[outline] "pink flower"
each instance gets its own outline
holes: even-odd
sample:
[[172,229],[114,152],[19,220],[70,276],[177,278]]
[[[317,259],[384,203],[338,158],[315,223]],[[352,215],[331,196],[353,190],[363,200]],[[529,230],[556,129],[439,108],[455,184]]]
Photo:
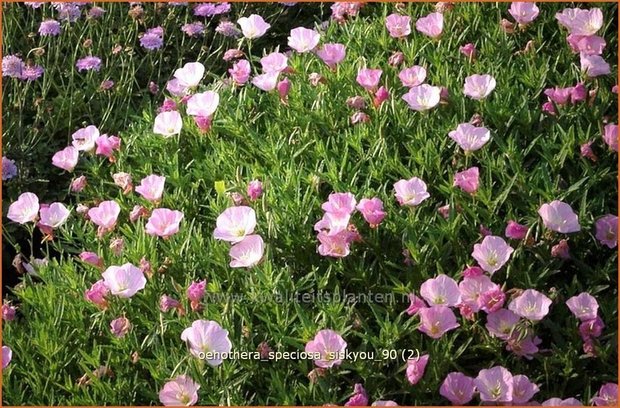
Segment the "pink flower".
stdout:
[[559,233],[571,233],[580,231],[581,228],[578,219],[578,217],[574,212],[570,205],[560,201],[556,200],[549,203],[543,204],[538,211],[538,213],[541,217],[546,228]]
[[420,295],[426,300],[430,306],[445,306],[452,307],[458,305],[461,299],[459,288],[455,280],[443,274],[439,274],[436,278],[426,280],[420,287]]
[[542,108],[541,106],[543,112],[551,116],[554,116],[558,113],[557,112],[553,103],[549,101],[544,103],[543,102]]
[[329,329],[320,330],[315,336],[314,339],[308,342],[305,347],[305,351],[308,353],[316,353],[319,358],[314,360],[315,365],[321,368],[329,368],[340,365],[342,362],[342,357],[341,355],[345,353],[347,348],[347,342],[336,332]]
[[482,294],[488,292],[497,287],[497,285],[493,283],[489,277],[484,275],[477,275],[479,276],[466,277],[458,284],[458,288],[460,295],[460,301],[470,306],[472,312],[478,312],[480,309],[479,301]]
[[251,67],[249,61],[245,59],[243,59],[234,63],[232,68],[228,70],[232,78],[233,82],[237,85],[242,85],[246,83],[249,79],[251,72]]
[[383,210],[383,202],[379,198],[375,197],[371,199],[362,198],[356,208],[360,211],[368,224],[372,227],[376,227],[382,222],[386,215],[386,214]]
[[603,140],[613,151],[618,152],[618,126],[612,123],[608,124],[604,127]]
[[55,153],[52,158],[52,163],[53,165],[69,172],[73,171],[78,162],[79,157],[79,153],[77,149],[72,146],[69,146],[64,149]]
[[161,200],[163,193],[166,177],[152,174],[142,179],[140,185],[135,188],[135,191],[140,194],[144,198],[152,202],[157,203]]
[[276,88],[278,92],[280,99],[282,103],[287,104],[287,98],[290,88],[290,82],[288,78],[284,78],[276,84]]
[[163,312],[167,312],[172,309],[176,309],[180,307],[180,302],[177,300],[173,298],[166,295],[162,295],[160,299],[160,310]]
[[466,77],[464,85],[464,94],[469,97],[476,100],[481,100],[485,98],[495,89],[496,85],[496,80],[490,75],[480,75],[477,74]]
[[205,320],[197,320],[192,323],[191,327],[186,328],[181,335],[181,340],[185,341],[189,347],[190,353],[196,357],[206,361],[210,366],[215,367],[223,363],[223,355],[230,353],[232,349],[232,344],[228,336],[229,332],[221,327],[217,322]]
[[256,200],[262,195],[263,191],[263,187],[262,183],[258,180],[253,180],[248,184],[247,189],[247,193],[248,197],[252,200]]
[[441,88],[425,84],[411,87],[409,91],[401,98],[406,101],[411,109],[417,111],[424,111],[432,108],[438,105],[441,99]]
[[414,359],[407,359],[406,377],[410,384],[414,385],[418,383],[424,375],[426,367],[428,363],[430,355],[426,354]]
[[18,198],[18,200],[12,203],[9,207],[7,217],[12,221],[22,224],[35,221],[39,211],[40,206],[38,197],[33,193],[27,192],[21,194]]
[[522,25],[530,24],[539,14],[539,9],[535,3],[525,2],[513,2],[510,7],[509,12],[516,22]]
[[601,56],[597,55],[589,55],[581,53],[580,57],[581,71],[586,74],[587,77],[591,78],[609,74],[611,73],[610,66]]
[[[175,78],[168,81],[166,85],[166,90],[168,90],[173,96],[181,98],[186,96],[189,92],[189,88],[185,86],[181,85],[181,80]],[[162,107],[162,111],[176,110],[176,103],[170,100],[171,102],[164,101],[164,105]]]
[[552,302],[547,296],[533,289],[526,289],[521,295],[516,298],[509,304],[508,308],[518,315],[532,321],[538,321],[543,319],[549,312],[549,307]]
[[582,157],[587,158],[595,162],[599,159],[598,158],[594,152],[592,148],[592,143],[593,145],[594,141],[588,141],[580,146],[580,153]]
[[352,214],[355,210],[357,202],[354,195],[349,192],[345,193],[331,193],[328,198],[328,201],[322,204],[321,208],[326,212],[337,214]]
[[480,370],[479,374],[474,380],[474,384],[479,392],[481,401],[486,402],[497,402],[506,403],[511,402],[513,391],[513,376],[508,370],[501,366],[497,366],[492,368]]
[[2,369],[4,369],[8,366],[12,359],[12,353],[13,355],[11,348],[7,346],[2,346]]
[[71,186],[71,188],[70,186],[72,192],[81,192],[86,187],[87,183],[87,181],[86,177],[82,175],[82,176],[78,177],[72,181]]
[[129,218],[131,222],[135,222],[141,217],[145,217],[149,215],[149,214],[148,210],[144,207],[139,205],[135,205],[131,211],[129,215]]
[[474,383],[474,379],[459,372],[451,372],[446,377],[442,383],[440,389],[440,394],[447,399],[454,405],[464,405],[470,402],[473,398],[475,388]]
[[264,252],[264,242],[260,235],[248,235],[241,241],[233,245],[229,251],[229,255],[231,258],[230,266],[234,268],[238,268],[242,267],[249,268],[258,264],[262,259]]
[[536,384],[532,383],[528,377],[524,375],[514,375],[513,378],[513,386],[512,403],[518,405],[524,404],[528,403],[537,392],[539,392],[539,388]]
[[328,233],[328,235],[333,236],[348,229],[350,218],[350,214],[346,212],[326,212],[323,216],[314,226],[315,231],[319,232],[324,231]]
[[370,91],[374,91],[377,87],[379,83],[382,73],[382,69],[373,69],[363,68],[358,71],[356,80],[359,85]]
[[73,141],[72,144],[78,151],[91,151],[95,148],[95,144],[97,139],[100,135],[98,128],[92,125],[90,125],[75,132],[72,136]]
[[88,211],[88,215],[91,221],[99,227],[99,231],[98,232],[100,236],[106,232],[111,231],[115,227],[120,210],[120,207],[114,200],[101,202],[97,207],[90,208]]
[[579,331],[580,335],[585,342],[588,339],[599,337],[602,333],[605,326],[602,320],[598,315],[595,318],[588,320],[583,321],[579,326]]
[[430,197],[430,195],[427,191],[427,187],[426,183],[417,177],[414,177],[408,180],[400,180],[394,184],[395,195],[400,205],[417,206]]
[[562,88],[557,87],[545,89],[544,94],[553,102],[559,105],[563,105],[567,104],[570,100],[571,94],[573,88]]
[[506,350],[510,351],[517,356],[522,357],[528,360],[532,360],[534,355],[539,351],[538,345],[542,343],[541,339],[530,334],[523,335],[521,330],[516,330],[513,334],[508,340],[506,344]]
[[431,306],[433,307],[420,309],[418,313],[420,317],[421,323],[418,329],[433,339],[439,339],[447,332],[460,326],[456,321],[456,317],[451,309],[445,306]]
[[189,286],[187,290],[187,296],[191,303],[197,303],[201,302],[205,295],[207,281],[203,280],[198,282],[192,282]]
[[501,289],[497,284],[494,287],[486,291],[481,294],[478,300],[478,305],[479,309],[484,311],[488,313],[491,313],[501,309],[504,304],[506,297],[505,293]]
[[563,400],[560,398],[552,398],[545,401],[540,405],[545,406],[553,406],[555,407],[560,406],[562,407],[567,406],[583,406],[583,404],[578,400],[574,398],[568,398]]
[[282,53],[278,52],[273,52],[261,58],[260,62],[264,73],[279,73],[286,70],[288,67],[288,59],[286,55]]
[[255,212],[252,208],[245,206],[236,206],[225,209],[223,213],[219,215],[216,221],[216,228],[214,231],[214,238],[220,240],[236,243],[241,241],[248,235],[252,234],[256,226],[256,216]]
[[204,75],[205,71],[204,65],[198,62],[190,62],[192,63],[187,63],[181,68],[177,69],[174,73],[174,78],[178,81],[178,85],[182,88],[193,88],[198,86]]
[[484,270],[481,268],[477,266],[468,266],[462,273],[464,278],[465,277],[472,277],[481,276],[484,274]]
[[566,302],[566,304],[570,310],[579,320],[584,321],[591,320],[596,318],[599,306],[595,298],[587,292],[584,292],[576,296],[569,298]]
[[109,289],[111,294],[124,298],[130,298],[140,290],[144,289],[146,283],[146,279],[142,271],[130,263],[126,263],[121,266],[109,266],[102,274],[105,286]]
[[162,135],[167,138],[180,133],[182,128],[182,118],[179,112],[175,111],[171,111],[167,112],[162,112],[157,115],[154,122],[153,133]]
[[438,38],[442,34],[443,28],[443,14],[436,12],[421,18],[416,21],[416,30],[432,38]]
[[489,235],[484,238],[481,244],[475,244],[472,254],[473,257],[484,270],[492,274],[502,268],[508,261],[514,249],[507,244],[501,237]]
[[97,254],[93,252],[83,251],[79,256],[82,261],[89,264],[99,268],[103,268],[103,260],[97,256]]
[[474,44],[472,43],[467,43],[459,48],[459,51],[468,58],[471,59],[475,59],[476,57],[477,51]]
[[2,320],[5,321],[11,321],[15,320],[16,314],[16,308],[7,303],[3,303],[2,308]]
[[288,38],[288,45],[295,50],[300,53],[305,53],[313,50],[318,44],[320,40],[320,34],[313,30],[302,27],[297,27],[299,28],[292,29]]
[[316,55],[326,64],[332,69],[336,69],[336,65],[342,62],[346,56],[346,49],[345,45],[337,43],[325,43],[321,48],[316,51]]
[[219,93],[211,91],[207,91],[202,93],[198,93],[192,96],[187,102],[187,107],[186,111],[188,115],[210,118],[215,112],[219,104]]
[[427,73],[425,68],[421,66],[411,66],[413,67],[403,69],[398,76],[403,86],[411,88],[417,86],[421,85],[424,81]]
[[118,338],[122,338],[131,330],[132,326],[129,320],[125,317],[121,317],[114,320],[110,323],[110,329],[113,335]]
[[163,388],[160,390],[159,395],[160,402],[165,406],[188,406],[195,405],[198,400],[198,396],[197,392],[200,388],[200,385],[196,383],[189,377],[185,375],[181,375],[164,384]]
[[264,91],[269,92],[275,90],[277,85],[279,73],[277,72],[273,72],[271,73],[267,73],[255,76],[252,80],[252,84],[258,88]]
[[370,118],[366,113],[362,112],[356,112],[351,116],[350,121],[352,125],[355,125],[361,123],[366,123],[370,121]]
[[578,53],[582,53],[585,55],[601,55],[606,45],[605,40],[601,37],[594,35],[584,36],[572,34],[567,37],[567,41],[571,48],[573,52]]
[[406,311],[407,314],[411,316],[416,315],[421,309],[426,308],[428,307],[426,303],[420,298],[415,295],[416,294],[410,293],[412,294],[409,294],[410,305]]
[[84,294],[84,298],[94,304],[101,308],[107,308],[107,302],[106,297],[109,292],[109,288],[105,285],[104,280],[99,280],[90,287]]
[[347,230],[343,230],[336,233],[322,231],[316,236],[320,243],[318,251],[321,256],[340,257],[346,257],[350,252],[350,245],[355,235]]
[[590,35],[594,35],[604,24],[602,12],[599,8],[595,8],[587,10],[576,8],[570,9],[568,8],[557,14],[555,16],[559,23],[569,30],[570,34],[587,36]]
[[508,340],[515,329],[520,320],[518,315],[507,309],[499,309],[499,310],[492,312],[487,315],[487,322],[485,326],[491,335],[503,340]]
[[618,224],[618,217],[611,214],[608,214],[597,220],[595,225],[596,231],[596,238],[604,245],[610,248],[614,248],[617,246]]
[[461,188],[464,191],[470,194],[474,194],[477,190],[479,186],[479,171],[478,167],[472,167],[468,169],[457,173],[454,176],[453,186]]
[[366,391],[361,384],[357,383],[354,386],[354,393],[344,405],[347,406],[368,406],[368,395]]
[[411,18],[408,16],[402,16],[398,14],[394,13],[387,17],[385,23],[391,37],[396,38],[400,38],[408,36],[411,32],[410,21],[411,23]]
[[564,239],[562,239],[559,243],[553,246],[551,250],[551,256],[563,259],[569,259],[570,257],[568,241]]
[[71,212],[61,203],[55,202],[57,203],[53,203],[47,207],[42,207],[40,211],[40,223],[45,226],[52,228],[58,228],[65,223],[68,218]]
[[96,145],[97,145],[95,153],[98,155],[102,155],[106,157],[110,158],[114,155],[114,150],[120,150],[120,139],[116,136],[109,136],[105,134],[98,137],[95,141]]
[[586,99],[588,95],[588,91],[584,84],[580,82],[571,88],[571,101],[573,104],[586,100]]
[[167,238],[179,232],[180,223],[183,219],[184,215],[181,211],[164,208],[156,208],[152,213],[145,227],[145,232],[150,235],[165,238]]
[[597,406],[618,406],[618,384],[609,382],[605,384],[600,388],[595,397],[592,398],[592,403]]
[[389,92],[386,87],[382,86],[375,92],[375,95],[373,99],[373,104],[375,108],[379,108],[383,102],[384,102],[389,99]]
[[512,239],[521,240],[525,238],[529,229],[526,225],[519,224],[515,221],[509,220],[505,232],[505,237]]
[[248,17],[242,17],[237,20],[237,22],[241,28],[243,34],[245,38],[250,39],[258,38],[264,35],[271,26],[267,23],[266,23],[262,17],[258,15],[253,14]]

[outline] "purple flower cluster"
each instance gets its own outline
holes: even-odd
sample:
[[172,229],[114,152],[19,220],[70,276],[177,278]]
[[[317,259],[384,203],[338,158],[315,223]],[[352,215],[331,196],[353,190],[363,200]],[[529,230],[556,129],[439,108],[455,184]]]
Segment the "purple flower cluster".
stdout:
[[41,77],[45,71],[40,65],[26,65],[21,58],[15,55],[8,55],[2,58],[2,76],[5,77],[5,76],[26,81],[33,81]]
[[223,2],[225,3],[201,3],[194,6],[193,12],[195,16],[202,17],[209,17],[213,16],[227,13],[230,11],[231,7],[229,3]]
[[162,26],[158,26],[153,28],[149,29],[144,33],[140,39],[140,45],[148,50],[156,50],[162,47],[164,42],[163,37],[164,34]]
[[88,56],[80,59],[76,62],[76,67],[78,71],[91,71],[89,70],[99,71],[101,67],[102,62],[100,58],[95,56]]

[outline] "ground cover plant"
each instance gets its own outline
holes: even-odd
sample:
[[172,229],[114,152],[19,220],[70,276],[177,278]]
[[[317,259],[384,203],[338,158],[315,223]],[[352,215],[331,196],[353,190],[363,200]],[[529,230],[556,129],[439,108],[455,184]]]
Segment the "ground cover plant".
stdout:
[[3,403],[11,405],[324,405],[457,405],[470,404],[617,405],[617,5],[557,3],[276,4],[212,3],[126,4],[16,3],[3,6],[3,245],[19,254],[7,269],[19,282],[3,292]]

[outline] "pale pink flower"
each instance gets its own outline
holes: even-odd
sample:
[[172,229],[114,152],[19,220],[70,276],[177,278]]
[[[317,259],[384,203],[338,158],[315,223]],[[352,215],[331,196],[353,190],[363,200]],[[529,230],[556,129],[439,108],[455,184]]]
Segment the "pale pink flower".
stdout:
[[421,322],[418,329],[433,339],[439,339],[447,332],[460,326],[456,321],[456,317],[451,309],[445,306],[431,306],[433,307],[420,309],[418,313]]
[[115,227],[120,210],[120,205],[112,200],[102,202],[96,207],[90,208],[88,211],[88,215],[91,221],[99,227],[99,235],[111,230]]
[[308,342],[305,347],[305,351],[308,353],[318,353],[320,358],[314,360],[315,365],[321,368],[329,368],[340,365],[342,362],[342,354],[346,353],[347,345],[345,340],[335,331],[329,329],[325,329],[320,331],[315,335],[314,339]]
[[535,3],[527,2],[513,2],[509,8],[509,12],[518,24],[525,25],[532,22],[539,14],[539,9]]
[[496,85],[496,80],[490,75],[485,74],[481,75],[476,74],[466,77],[464,85],[464,94],[469,97],[476,100],[481,100],[485,98],[495,89]]
[[264,35],[271,26],[270,24],[266,23],[262,17],[258,15],[253,14],[248,17],[242,17],[237,20],[237,22],[241,28],[243,34],[245,38],[250,39],[258,38]]
[[578,53],[582,53],[585,55],[601,55],[606,45],[604,38],[594,35],[584,36],[571,34],[567,37],[567,41],[573,52]]
[[190,62],[192,63],[187,63],[181,68],[177,69],[174,73],[174,78],[178,81],[178,85],[183,88],[193,88],[198,86],[204,75],[205,71],[204,65],[198,62]]
[[412,66],[412,67],[401,70],[398,76],[403,86],[411,88],[422,84],[426,78],[427,73],[425,68],[421,66]]
[[85,176],[83,175],[74,179],[71,184],[71,191],[74,192],[81,192],[85,188],[87,184],[87,180]]
[[353,394],[343,406],[368,406],[368,396],[367,392],[361,384],[357,383],[354,386],[354,392]]
[[605,384],[600,388],[595,397],[592,398],[592,403],[597,406],[618,406],[618,384],[609,382]]
[[482,369],[474,381],[475,386],[480,394],[481,401],[486,402],[493,402],[506,403],[511,402],[513,391],[513,376],[508,370],[501,366],[497,366],[489,369]]
[[410,306],[407,308],[406,313],[411,316],[416,315],[421,309],[426,308],[428,307],[426,303],[422,299],[418,297],[413,293],[412,293],[408,295],[410,302]]
[[252,80],[252,84],[258,88],[264,91],[268,92],[273,91],[276,87],[278,83],[278,79],[279,73],[277,72],[270,72],[272,73],[267,73],[255,76]]
[[159,401],[165,406],[188,406],[195,405],[198,400],[198,396],[197,392],[200,388],[200,385],[196,383],[189,377],[185,375],[180,375],[174,379],[165,383],[159,394]]
[[507,309],[500,309],[487,315],[487,322],[485,326],[491,335],[503,340],[508,340],[512,334],[520,320],[519,316],[513,312]]
[[464,405],[470,402],[473,398],[474,392],[475,392],[474,379],[459,372],[451,372],[445,378],[440,387],[440,394],[447,399],[454,405]]
[[581,71],[586,74],[587,77],[592,78],[604,75],[607,75],[611,73],[610,65],[599,55],[589,55],[581,53],[580,57]]
[[410,25],[411,19],[409,16],[404,16],[394,13],[386,17],[385,23],[391,37],[398,38],[406,37],[411,33],[411,29]]
[[543,204],[538,211],[538,213],[541,217],[546,228],[559,233],[571,233],[580,231],[581,229],[578,219],[578,216],[574,212],[570,205],[561,201],[556,200],[549,203]]
[[69,172],[73,171],[78,162],[79,156],[79,152],[74,146],[69,146],[55,153],[52,158],[52,163],[53,165]]
[[488,313],[494,312],[502,308],[506,298],[506,294],[502,291],[498,284],[494,286],[494,287],[486,291],[481,294],[478,300],[478,305],[480,309]]
[[452,307],[458,305],[461,301],[461,295],[456,281],[444,274],[440,274],[436,278],[428,279],[420,286],[420,294],[430,306],[445,306]]
[[256,216],[255,212],[252,208],[245,206],[237,206],[233,207],[230,207],[225,210],[218,217],[216,221],[216,228],[214,231],[214,238],[220,240],[236,243],[241,241],[248,235],[252,234],[256,226]]
[[229,332],[221,327],[217,322],[205,320],[197,320],[192,323],[191,327],[186,328],[181,335],[181,340],[185,341],[189,347],[190,353],[196,357],[206,361],[211,367],[219,366],[223,361],[223,355],[230,353],[232,349],[232,344],[228,336]]
[[361,68],[358,72],[356,79],[357,83],[366,89],[370,91],[374,91],[378,86],[382,73],[382,69],[377,69]]
[[100,132],[96,126],[90,125],[77,131],[73,133],[72,138],[73,139],[72,144],[78,151],[92,151],[95,147],[96,140],[100,136]]
[[142,179],[140,184],[134,190],[141,195],[145,199],[155,203],[159,202],[161,199],[163,194],[166,177],[153,174]]
[[[181,98],[185,97],[189,92],[189,88],[185,86],[181,85],[181,81],[177,78],[173,78],[166,83],[166,88],[173,96]],[[164,110],[176,110],[176,105],[173,100],[169,104],[168,109]],[[167,102],[164,102],[165,107]]]
[[583,292],[578,295],[570,298],[566,301],[566,304],[570,310],[579,320],[584,321],[595,319],[597,316],[599,306],[597,300],[593,296],[586,292]]
[[528,403],[537,392],[539,392],[539,388],[537,384],[532,383],[528,377],[524,375],[514,375],[513,378],[513,386],[512,403],[516,405],[520,405]]
[[165,238],[167,238],[179,232],[180,223],[183,219],[184,215],[181,211],[164,208],[156,208],[152,213],[145,227],[145,232],[150,235]]
[[146,283],[146,279],[142,271],[130,263],[126,263],[120,266],[109,266],[102,274],[105,286],[108,288],[111,294],[124,298],[129,298],[136,294],[140,290],[144,289]]
[[321,208],[326,212],[336,214],[351,214],[355,211],[357,202],[354,195],[348,192],[346,193],[331,193],[328,198],[328,201],[322,204]]
[[325,231],[331,236],[335,235],[341,232],[346,230],[348,228],[351,215],[346,212],[326,212],[321,219],[314,226],[314,230],[318,232]]
[[424,111],[433,108],[438,105],[441,99],[441,88],[425,84],[414,86],[401,98],[409,105],[410,109],[417,111]]
[[318,44],[320,40],[320,34],[313,30],[302,27],[297,27],[299,28],[292,29],[288,38],[288,45],[295,50],[300,53],[305,53],[313,50]]
[[87,251],[83,251],[79,256],[82,261],[89,264],[99,268],[103,268],[103,259],[99,258],[96,253]]
[[179,112],[175,111],[169,111],[167,112],[162,112],[157,115],[154,122],[153,132],[157,134],[163,135],[165,137],[170,137],[181,132],[182,126],[183,125],[182,118]]
[[474,126],[469,123],[462,123],[457,126],[456,130],[450,131],[448,136],[452,139],[467,153],[478,150],[484,146],[490,139],[490,132],[487,128]]
[[610,248],[614,248],[617,246],[618,224],[618,217],[611,214],[607,214],[596,221],[595,227],[596,229],[596,238],[604,245]]
[[105,134],[98,137],[95,141],[96,145],[96,149],[95,154],[104,156],[110,158],[112,158],[114,151],[120,149],[120,139],[116,136],[109,136]]
[[84,296],[85,299],[101,308],[106,308],[108,303],[107,302],[106,297],[110,292],[107,286],[105,285],[104,280],[99,280],[93,284],[90,288],[85,291]]
[[187,107],[186,111],[188,115],[204,117],[212,117],[216,110],[219,104],[219,93],[212,91],[206,91],[206,92],[194,94],[187,102]]
[[379,198],[375,197],[371,199],[362,198],[356,208],[360,211],[366,221],[371,227],[375,227],[379,225],[383,220],[387,214],[383,210],[383,202]]
[[569,406],[583,406],[583,404],[578,400],[574,398],[560,399],[562,398],[550,398],[542,403],[541,405],[544,406],[551,406],[555,407],[560,406],[560,407]]
[[320,244],[317,250],[321,256],[340,257],[346,257],[350,252],[350,244],[353,240],[354,234],[345,229],[336,233],[322,231],[317,234],[317,239],[319,240]]
[[475,244],[472,254],[473,257],[484,270],[492,274],[502,268],[508,261],[514,249],[507,244],[501,237],[489,235],[485,237],[481,243]]
[[12,355],[13,353],[10,347],[6,346],[2,346],[2,369],[4,369],[8,366],[12,359]]
[[479,186],[479,171],[478,167],[472,167],[463,171],[455,173],[454,177],[453,186],[461,188],[464,191],[470,194],[474,194],[477,190]]
[[427,187],[426,183],[417,177],[414,177],[408,180],[400,180],[394,184],[395,195],[400,205],[414,206],[418,205],[431,196],[427,191]]
[[45,226],[52,228],[58,228],[66,222],[70,214],[70,210],[69,210],[61,203],[57,202],[53,203],[47,207],[42,207],[40,210],[40,223]]
[[260,235],[247,235],[243,240],[233,245],[229,251],[229,255],[231,258],[230,266],[234,268],[239,268],[243,267],[248,268],[255,266],[261,261],[264,253],[264,242]]
[[316,55],[326,64],[332,69],[335,69],[337,64],[342,62],[346,56],[346,49],[345,45],[338,43],[326,43],[320,48],[316,51]]
[[285,54],[278,52],[273,52],[261,58],[260,62],[264,73],[279,73],[286,70],[288,67],[288,58]]
[[371,406],[398,406],[398,405],[395,401],[389,400],[378,400],[374,402],[373,402]]
[[576,8],[571,9],[567,8],[555,16],[559,23],[568,29],[571,34],[588,36],[589,35],[593,35],[602,28],[603,24],[604,24],[602,12],[599,8],[595,8],[587,10]]
[[245,59],[243,59],[234,63],[232,68],[228,70],[235,85],[244,85],[249,79],[251,72],[251,67],[249,61]]
[[415,25],[417,30],[418,31],[432,38],[438,38],[442,34],[444,22],[442,13],[435,12],[428,15],[417,20]]
[[458,284],[458,288],[460,295],[460,301],[470,306],[472,312],[478,312],[480,309],[480,305],[479,301],[482,294],[490,291],[498,287],[497,285],[493,283],[489,277],[485,275],[480,275],[476,276],[464,277],[462,281]]
[[604,127],[603,139],[605,143],[609,146],[609,148],[618,153],[618,125],[611,123]]
[[417,384],[421,379],[424,376],[425,370],[429,360],[429,356],[430,355],[426,354],[414,359],[407,359],[406,377],[409,383],[413,385]]
[[123,172],[117,172],[119,173],[114,173],[112,177],[113,177],[114,183],[116,185],[122,189],[124,194],[127,194],[133,190],[132,177],[130,174]]
[[554,245],[551,249],[551,256],[563,259],[570,259],[569,247],[568,242],[566,239],[561,239],[558,244]]
[[40,206],[38,197],[33,193],[27,192],[21,194],[16,201],[9,206],[7,217],[12,221],[22,224],[35,221],[39,212]]
[[172,309],[176,309],[180,307],[181,305],[179,301],[167,295],[163,295],[161,296],[159,306],[160,306],[160,310],[165,313]]
[[510,303],[508,307],[509,309],[518,315],[532,321],[538,321],[543,319],[549,312],[549,308],[552,302],[547,296],[533,289],[527,289]]

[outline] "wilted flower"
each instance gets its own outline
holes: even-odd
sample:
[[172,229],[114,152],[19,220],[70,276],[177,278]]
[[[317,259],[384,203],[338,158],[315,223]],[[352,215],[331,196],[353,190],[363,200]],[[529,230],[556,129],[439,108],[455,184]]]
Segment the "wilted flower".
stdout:
[[251,71],[251,67],[249,61],[244,59],[241,59],[233,64],[232,68],[228,70],[235,85],[244,85],[249,79]]
[[368,399],[368,395],[366,391],[361,384],[357,383],[354,386],[354,392],[353,394],[344,405],[347,406],[367,406],[369,401]]
[[507,225],[505,232],[505,237],[513,239],[520,240],[525,238],[529,229],[526,225],[519,224],[516,221],[510,220]]
[[464,45],[460,47],[459,46],[459,51],[464,55],[471,60],[475,59],[477,54],[476,46],[472,43],[468,43]]
[[248,197],[252,200],[256,200],[262,195],[263,191],[263,187],[262,183],[258,180],[253,180],[248,184],[247,189],[247,193]]
[[113,179],[115,184],[122,189],[124,194],[127,194],[133,190],[132,178],[130,174],[123,172],[113,173]]
[[592,404],[599,406],[618,406],[618,384],[609,382],[605,384],[600,388],[595,397],[592,398]]
[[552,257],[555,257],[563,259],[568,259],[570,258],[568,241],[564,239],[563,238],[560,242],[552,247],[551,252]]
[[125,317],[121,317],[114,320],[110,323],[110,329],[112,333],[115,337],[122,338],[131,330],[132,326],[129,320]]

